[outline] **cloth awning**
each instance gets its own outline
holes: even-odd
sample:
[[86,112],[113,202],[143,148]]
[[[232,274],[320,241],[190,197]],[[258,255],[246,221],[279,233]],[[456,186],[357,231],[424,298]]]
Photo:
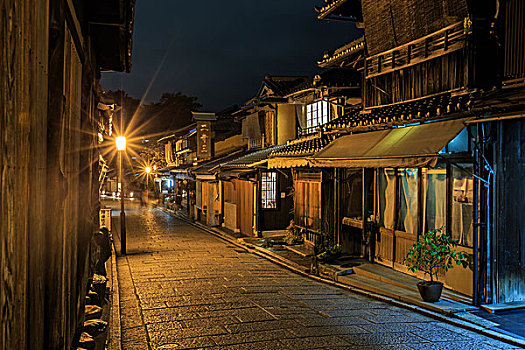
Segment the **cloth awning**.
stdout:
[[268,169],[279,168],[285,168],[302,167],[306,167],[310,166],[308,160],[303,157],[274,157],[268,159]]
[[464,119],[431,123],[414,126],[344,136],[337,139],[307,160],[311,166],[320,167],[343,167],[348,168],[371,167],[411,167],[434,166],[439,156],[438,153],[465,128]]

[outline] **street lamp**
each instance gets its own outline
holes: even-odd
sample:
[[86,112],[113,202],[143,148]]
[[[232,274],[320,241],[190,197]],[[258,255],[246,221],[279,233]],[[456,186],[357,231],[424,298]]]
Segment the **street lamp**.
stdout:
[[119,136],[115,138],[116,147],[118,152],[119,164],[119,178],[121,185],[120,197],[121,207],[120,217],[121,235],[120,233],[121,239],[121,254],[126,256],[126,232],[125,219],[124,196],[124,180],[123,173],[122,154],[126,149],[126,138],[123,136]]
[[152,170],[150,166],[146,166],[145,170],[146,174],[147,185],[146,188],[147,189],[146,194],[146,200],[149,201],[149,176]]

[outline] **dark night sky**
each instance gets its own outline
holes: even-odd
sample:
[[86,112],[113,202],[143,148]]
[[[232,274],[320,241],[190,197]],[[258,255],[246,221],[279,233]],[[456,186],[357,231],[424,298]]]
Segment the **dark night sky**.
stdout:
[[131,74],[115,73],[104,73],[101,83],[104,89],[124,89],[129,95],[149,102],[156,101],[163,92],[179,92],[197,97],[203,106],[202,110],[218,111],[234,104],[240,104],[255,95],[265,75],[311,75],[318,71],[316,63],[326,49],[336,49],[360,35],[352,23],[317,20],[314,5],[323,5],[322,0],[230,0],[226,1],[208,0],[138,0],[136,7]]

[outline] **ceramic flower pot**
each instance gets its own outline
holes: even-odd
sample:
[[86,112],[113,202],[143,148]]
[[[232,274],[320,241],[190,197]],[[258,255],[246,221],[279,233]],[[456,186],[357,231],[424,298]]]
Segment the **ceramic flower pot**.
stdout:
[[426,281],[417,283],[418,290],[423,300],[427,302],[435,302],[439,301],[442,291],[443,287],[443,283],[434,281],[432,282]]

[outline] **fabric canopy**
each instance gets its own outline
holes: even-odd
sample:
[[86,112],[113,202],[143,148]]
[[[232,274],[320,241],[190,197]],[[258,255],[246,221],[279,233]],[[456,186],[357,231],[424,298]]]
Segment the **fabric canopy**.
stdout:
[[302,157],[273,157],[268,159],[268,169],[279,168],[304,167],[310,166],[309,165],[308,160]]
[[439,152],[453,139],[460,133],[465,126],[463,119],[450,121],[431,123],[414,126],[344,136],[335,140],[325,148],[308,159],[311,166],[322,167],[344,167],[348,168],[361,167],[411,167],[432,166],[436,164]]

